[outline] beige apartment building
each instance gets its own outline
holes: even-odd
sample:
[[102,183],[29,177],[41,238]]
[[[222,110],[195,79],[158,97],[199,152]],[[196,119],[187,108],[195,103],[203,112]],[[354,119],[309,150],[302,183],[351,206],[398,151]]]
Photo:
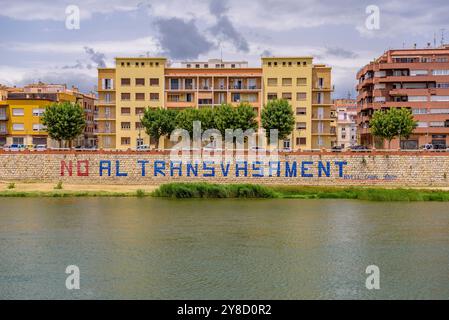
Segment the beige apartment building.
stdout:
[[[99,148],[108,149],[122,149],[135,148],[139,145],[153,145],[154,141],[147,135],[139,122],[146,107],[161,107],[179,110],[191,107],[195,108],[214,107],[226,103],[237,105],[242,102],[249,103],[256,112],[259,123],[263,105],[273,99],[287,99],[292,106],[296,122],[293,133],[284,141],[280,141],[280,146],[290,150],[330,148],[336,143],[335,122],[332,111],[331,94],[332,90],[331,75],[331,68],[324,65],[313,65],[313,57],[262,57],[262,67],[252,68],[244,61],[224,61],[220,59],[211,59],[207,61],[186,61],[177,66],[173,66],[164,58],[116,58],[116,68],[98,68],[98,96],[96,121]],[[161,143],[164,147],[170,146],[166,141]]]
[[334,99],[334,105],[336,116],[336,125],[337,143],[336,145],[342,148],[348,148],[357,144],[357,101],[354,99]]

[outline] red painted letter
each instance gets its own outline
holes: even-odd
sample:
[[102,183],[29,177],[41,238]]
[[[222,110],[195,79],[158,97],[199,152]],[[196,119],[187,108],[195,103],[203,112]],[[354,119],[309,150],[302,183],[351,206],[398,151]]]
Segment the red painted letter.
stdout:
[[[81,161],[77,161],[77,176],[89,176],[89,160],[79,160]],[[82,163],[83,164],[84,170],[83,172],[81,171],[82,167]]]
[[69,176],[72,176],[72,161],[69,161],[67,166],[66,162],[63,160],[61,160],[61,166],[60,175],[63,176],[65,175],[65,168],[68,172]]

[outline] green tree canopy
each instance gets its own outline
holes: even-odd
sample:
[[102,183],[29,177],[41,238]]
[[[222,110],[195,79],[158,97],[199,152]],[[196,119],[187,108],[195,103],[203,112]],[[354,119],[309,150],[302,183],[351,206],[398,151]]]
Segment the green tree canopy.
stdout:
[[81,134],[82,134],[86,125],[84,111],[80,105],[68,102],[62,102],[58,103],[54,103],[47,107],[42,117],[42,122],[46,127],[47,132],[52,139],[59,141],[61,147],[63,141],[69,141],[69,145],[71,146],[72,140]]
[[170,109],[158,108],[153,108],[149,107],[145,109],[144,114],[141,120],[142,125],[145,127],[145,132],[151,137],[155,138],[156,142],[156,148],[160,147],[159,146],[159,141],[160,137],[168,135],[176,128],[175,120],[177,115],[176,111]]
[[391,141],[396,137],[403,137],[408,138],[413,132],[417,125],[410,110],[406,108],[391,108],[386,111],[378,110],[374,112],[369,124],[372,134],[376,137],[384,139],[388,141],[388,148],[390,148]]
[[278,129],[278,139],[284,139],[293,131],[295,123],[295,119],[291,105],[289,104],[287,100],[270,100],[264,107],[262,111],[261,117],[262,127],[267,130],[267,136],[268,138],[270,129]]
[[189,132],[191,138],[193,135],[193,122],[196,121],[201,121],[201,117],[200,110],[198,109],[193,108],[189,108],[181,111],[177,113],[176,118],[176,128],[183,129]]
[[256,130],[258,125],[256,119],[257,115],[252,106],[247,103],[240,103],[234,110],[235,115],[235,119],[234,128],[237,129],[241,129],[244,131],[251,129]]
[[220,131],[221,134],[224,138],[225,134],[225,130],[228,129],[235,129],[235,119],[236,113],[235,115],[234,107],[229,104],[222,104],[222,105],[215,109],[215,128]]

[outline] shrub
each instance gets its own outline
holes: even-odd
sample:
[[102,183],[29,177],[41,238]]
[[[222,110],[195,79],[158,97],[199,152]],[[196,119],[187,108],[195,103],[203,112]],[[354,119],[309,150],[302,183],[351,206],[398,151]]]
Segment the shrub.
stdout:
[[58,190],[63,189],[63,186],[62,181],[59,181],[55,187],[53,188]]
[[9,183],[7,186],[7,189],[14,189],[15,187],[15,183],[11,182],[13,183]]

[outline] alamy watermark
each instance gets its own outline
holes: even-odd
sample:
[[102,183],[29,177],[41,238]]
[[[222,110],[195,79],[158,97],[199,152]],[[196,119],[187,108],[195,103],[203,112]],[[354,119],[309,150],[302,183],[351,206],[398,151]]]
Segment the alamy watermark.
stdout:
[[369,15],[368,16],[365,21],[365,27],[369,30],[379,30],[380,28],[380,8],[376,5],[368,5],[365,10],[365,13]]
[[80,288],[80,270],[78,266],[74,265],[70,265],[66,267],[65,273],[70,275],[66,278],[65,285],[68,290],[79,290]]
[[70,5],[66,7],[65,12],[66,16],[65,23],[65,27],[69,30],[79,30],[80,28],[80,10],[78,6],[76,5]]

